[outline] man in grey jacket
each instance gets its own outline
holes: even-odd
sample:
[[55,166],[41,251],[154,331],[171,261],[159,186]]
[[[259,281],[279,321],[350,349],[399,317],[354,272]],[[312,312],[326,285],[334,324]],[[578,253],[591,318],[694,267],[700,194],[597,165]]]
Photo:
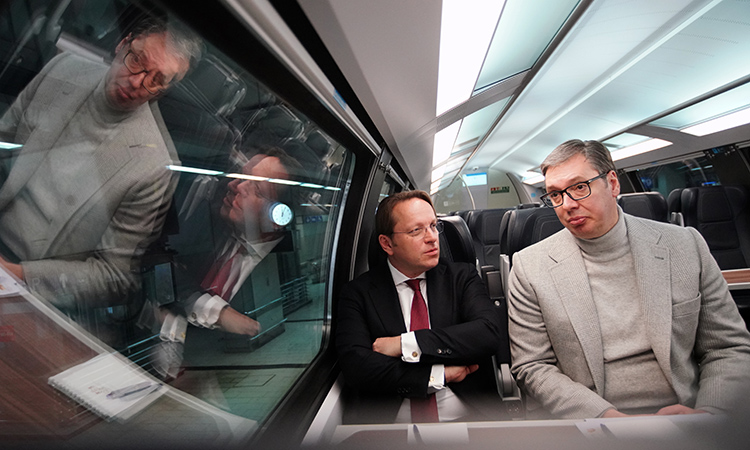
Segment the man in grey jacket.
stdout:
[[572,140],[557,147],[542,164],[547,193],[542,198],[547,207],[553,207],[565,229],[515,255],[509,282],[509,328],[513,361],[512,370],[528,399],[529,416],[574,418],[617,417],[632,414],[681,414],[728,411],[740,405],[750,384],[750,336],[730,295],[725,280],[698,231],[626,215],[616,203],[620,187],[609,152],[600,142]]
[[161,229],[176,181],[166,166],[178,162],[166,142],[165,131],[157,122],[148,104],[180,80],[200,55],[202,45],[199,38],[160,19],[150,18],[141,21],[118,45],[111,66],[66,52],[55,57],[23,91],[0,120],[0,139],[22,145],[17,154],[3,160],[0,169],[0,264],[27,284],[28,288],[74,316],[94,307],[112,306],[124,302],[139,286],[139,256]]

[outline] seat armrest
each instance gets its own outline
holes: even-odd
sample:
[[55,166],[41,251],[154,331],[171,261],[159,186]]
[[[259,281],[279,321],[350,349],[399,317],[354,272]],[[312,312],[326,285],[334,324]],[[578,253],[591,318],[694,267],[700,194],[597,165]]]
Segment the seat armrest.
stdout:
[[510,366],[506,363],[498,363],[496,356],[493,356],[492,359],[494,370],[497,390],[508,413],[511,418],[523,418],[525,414],[523,404],[522,395],[510,371]]
[[509,256],[505,254],[500,254],[500,266],[499,268],[501,280],[500,281],[502,286],[503,292],[503,296],[508,299],[508,283],[510,268],[510,260]]
[[[504,297],[504,291],[501,279],[501,272],[495,269],[491,266],[483,266],[482,277],[488,292],[490,299],[494,300],[503,299]],[[499,307],[499,302],[495,304]]]

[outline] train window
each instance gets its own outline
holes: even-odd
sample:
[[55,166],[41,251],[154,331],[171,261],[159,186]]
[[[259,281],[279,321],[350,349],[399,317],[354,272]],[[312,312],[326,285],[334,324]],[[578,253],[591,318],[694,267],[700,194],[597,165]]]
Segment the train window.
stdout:
[[401,186],[394,180],[390,177],[386,177],[382,186],[380,192],[378,199],[378,203],[387,197],[401,190]]
[[666,199],[672,190],[680,188],[704,186],[711,185],[720,184],[719,180],[714,169],[714,165],[704,156],[696,157],[662,165],[640,169],[636,171],[644,191],[655,191],[660,192]]
[[652,165],[632,171],[644,191],[659,191],[666,199],[672,190],[684,188],[717,185],[746,185],[750,169],[745,151],[741,145],[730,145],[706,150],[701,153],[689,155],[680,160],[657,165]]
[[[354,164],[354,155],[288,102],[264,86],[252,74],[173,17],[139,1],[10,1],[0,6],[0,183],[0,278],[0,308],[1,398],[32,400],[50,413],[33,413],[22,407],[0,410],[0,436],[66,436],[80,421],[86,421],[84,440],[97,435],[75,400],[50,388],[48,378],[104,352],[118,352],[172,394],[157,400],[158,414],[144,410],[138,426],[155,426],[164,439],[191,439],[191,445],[216,445],[218,421],[202,421],[202,434],[172,426],[203,411],[213,411],[249,434],[266,420],[321,351],[328,314],[333,246]],[[42,315],[50,326],[44,329],[29,318]],[[9,354],[9,341],[19,345]]]

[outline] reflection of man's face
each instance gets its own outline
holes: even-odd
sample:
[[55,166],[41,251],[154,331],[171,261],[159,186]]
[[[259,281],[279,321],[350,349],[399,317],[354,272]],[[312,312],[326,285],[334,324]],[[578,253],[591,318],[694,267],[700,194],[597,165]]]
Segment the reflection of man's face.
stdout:
[[[133,110],[160,94],[155,91],[150,92],[143,86],[145,80],[147,84],[167,85],[175,83],[182,79],[189,67],[189,62],[183,58],[170,52],[166,41],[167,37],[166,33],[156,33],[137,37],[131,41],[129,35],[118,44],[115,57],[107,74],[105,91],[108,99],[113,106],[123,110]],[[125,64],[124,60],[127,54],[143,72],[133,74]]]
[[[257,239],[260,233],[260,225],[266,213],[265,207],[278,200],[278,184],[265,181],[235,179],[228,184],[228,188],[220,209],[220,215],[236,232],[250,240]],[[266,178],[289,179],[288,174],[278,157],[260,155],[251,159],[242,169],[243,174]]]

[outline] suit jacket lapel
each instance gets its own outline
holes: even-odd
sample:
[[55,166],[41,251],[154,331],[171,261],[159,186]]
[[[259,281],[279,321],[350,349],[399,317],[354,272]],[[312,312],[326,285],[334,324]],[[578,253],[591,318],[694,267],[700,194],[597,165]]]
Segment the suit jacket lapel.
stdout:
[[453,308],[446,283],[445,272],[446,269],[444,265],[440,264],[426,273],[427,285],[427,300],[429,308],[430,323],[432,328],[442,328],[454,324],[451,317]]
[[384,263],[375,269],[374,278],[369,290],[369,297],[378,316],[384,327],[391,336],[398,335],[406,332],[405,324],[397,292],[390,272],[386,263]]
[[603,393],[604,385],[603,353],[600,324],[591,292],[590,286],[583,258],[573,236],[569,233],[563,233],[560,244],[550,251],[549,255],[556,264],[551,267],[550,274],[556,287],[559,296],[579,341],[598,393]]
[[671,380],[671,363],[670,365],[672,311],[671,307],[670,260],[669,250],[665,247],[658,245],[661,234],[645,226],[637,220],[633,220],[626,215],[626,222],[628,229],[628,236],[634,261],[636,277],[641,297],[641,307],[650,343],[659,364],[668,380]]

